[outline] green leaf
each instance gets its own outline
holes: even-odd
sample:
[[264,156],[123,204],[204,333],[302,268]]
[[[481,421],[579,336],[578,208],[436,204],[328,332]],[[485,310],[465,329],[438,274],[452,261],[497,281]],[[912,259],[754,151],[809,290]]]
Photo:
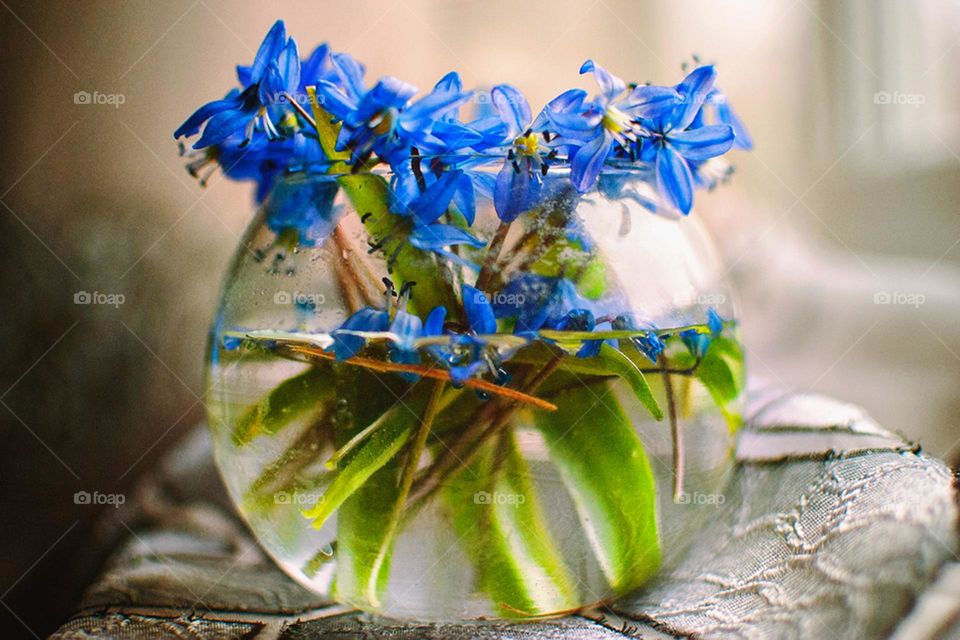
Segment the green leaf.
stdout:
[[[635,362],[628,356],[607,344],[602,344],[597,356],[589,358],[581,358],[570,355],[564,356],[559,366],[561,370],[576,374],[591,376],[609,376],[614,375],[624,380],[630,387],[637,398],[658,422],[663,419],[663,412],[656,399],[645,376]],[[514,362],[539,365],[548,362],[556,353],[542,343],[535,343],[519,351],[510,361]],[[578,341],[567,347],[576,350],[582,343]],[[593,382],[585,379],[584,383]]]
[[745,384],[742,346],[735,340],[724,335],[714,338],[696,370],[696,377],[706,388],[720,409],[727,421],[732,432],[741,426],[742,418],[738,411],[735,411],[733,405],[739,400]]
[[[332,161],[346,161],[351,156],[348,151],[336,151],[336,144],[341,126],[334,123],[331,114],[320,105],[317,95],[315,86],[308,86],[307,92],[316,126],[320,144],[325,156]],[[337,173],[348,170],[347,166],[334,165],[330,172]]]
[[596,557],[612,589],[620,595],[642,584],[658,569],[661,558],[656,516],[656,493],[653,474],[643,446],[626,415],[606,383],[562,390],[554,399],[558,406],[557,412],[533,412],[534,422],[545,438],[552,460],[559,468],[565,485],[573,500]]
[[333,399],[335,392],[335,386],[329,366],[317,365],[280,383],[256,404],[248,408],[235,423],[233,431],[233,441],[238,446],[243,446],[262,434],[275,434],[299,417],[312,410],[317,410],[323,403]]
[[330,481],[317,504],[304,512],[304,516],[313,519],[313,526],[319,528],[336,512],[337,544],[336,590],[339,598],[360,606],[379,606],[379,598],[387,583],[390,571],[392,549],[385,539],[391,517],[399,500],[398,479],[404,456],[397,455],[415,432],[425,407],[432,381],[410,387],[393,376],[380,377],[361,368],[342,372],[338,396],[344,400],[349,412],[335,427],[335,445],[340,447],[373,422],[381,420],[382,424],[344,457],[329,475]]
[[498,614],[504,617],[526,617],[570,609],[577,605],[576,589],[548,528],[526,462],[518,450],[513,434],[508,432],[501,436],[501,443],[487,443],[474,462],[460,471],[445,485],[443,495],[461,546],[474,563],[479,588],[490,597]]
[[[384,413],[372,418],[382,420],[382,425],[338,463],[336,470],[331,472],[332,479],[319,502],[305,511],[303,516],[312,519],[314,528],[321,528],[328,518],[349,498],[359,489],[367,485],[372,476],[392,460],[409,439],[418,423],[419,418],[416,412],[423,409],[423,402],[417,403],[405,399],[403,404],[399,403],[385,409]],[[365,427],[370,423],[365,423],[360,426]]]
[[369,173],[344,174],[337,179],[363,223],[369,237],[383,243],[381,249],[388,259],[393,261],[390,276],[398,290],[405,282],[416,282],[407,310],[424,316],[436,306],[445,306],[450,314],[460,307],[454,295],[452,285],[442,277],[442,271],[432,253],[420,250],[409,243],[410,221],[389,211],[389,186],[382,176]]

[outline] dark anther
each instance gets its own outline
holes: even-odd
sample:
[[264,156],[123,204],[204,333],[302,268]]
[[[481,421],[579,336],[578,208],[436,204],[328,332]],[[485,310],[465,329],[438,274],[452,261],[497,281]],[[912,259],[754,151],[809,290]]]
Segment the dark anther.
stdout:
[[527,137],[531,135],[532,133],[532,129],[528,128],[525,132],[523,137]]
[[507,158],[510,160],[513,160],[515,156],[514,152],[511,148],[510,150],[508,150]]
[[393,268],[400,252],[403,249],[404,245],[403,243],[398,243],[398,245],[391,255],[388,257],[387,262],[388,273],[392,273]]
[[368,246],[370,247],[368,250],[368,254],[371,254],[383,247],[384,241],[380,240],[381,241],[375,242],[367,241]]
[[365,223],[369,218],[373,216],[373,212],[367,212],[361,216],[361,223]]
[[395,296],[397,295],[394,283],[387,277],[383,277],[382,281],[385,286],[385,294]]
[[513,160],[512,162],[512,166],[514,170],[517,174],[521,173],[521,169],[518,161],[517,160]]
[[551,160],[556,158],[558,154],[558,150],[554,149],[550,151],[551,152],[547,155],[547,159],[551,159]]
[[542,176],[546,176],[548,172],[549,168],[549,164],[543,163],[540,168]]
[[412,300],[412,290],[416,283],[415,281],[405,281],[401,286],[398,296],[402,297],[408,293]]
[[543,131],[543,137],[546,142],[550,142],[552,137],[550,133],[547,131]]

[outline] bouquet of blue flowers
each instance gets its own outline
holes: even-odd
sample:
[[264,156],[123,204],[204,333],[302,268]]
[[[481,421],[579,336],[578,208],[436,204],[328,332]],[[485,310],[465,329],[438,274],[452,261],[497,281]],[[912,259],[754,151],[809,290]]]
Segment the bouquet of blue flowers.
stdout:
[[[742,351],[726,296],[671,301],[655,313],[621,276],[606,252],[650,233],[636,212],[674,228],[692,209],[694,188],[712,188],[732,173],[724,153],[753,146],[748,133],[715,84],[716,71],[711,65],[697,65],[677,85],[628,84],[590,59],[579,70],[594,75],[600,93],[566,90],[535,114],[521,92],[508,84],[469,92],[452,71],[424,95],[402,80],[387,76],[368,87],[362,63],[323,44],[304,58],[281,20],[269,31],[250,66],[237,66],[238,88],[196,110],[175,132],[176,139],[195,137],[188,169],[204,183],[218,167],[230,179],[255,181],[260,214],[237,260],[212,333],[210,379],[237,387],[235,368],[254,367],[264,379],[250,401],[217,395],[210,413],[221,469],[235,499],[265,547],[300,582],[359,607],[392,614],[434,617],[543,616],[624,593],[648,580],[664,558],[658,483],[638,424],[670,419],[673,503],[684,497],[683,422],[716,414],[730,437],[737,430],[743,378]],[[426,521],[461,543],[466,559],[454,582],[470,586],[455,609],[417,604],[401,575],[424,561],[399,556],[397,549],[423,545]],[[323,265],[322,296],[284,295],[284,311],[267,318],[249,309],[254,294],[237,279],[300,277],[307,256]],[[559,541],[547,499],[572,516],[575,541]],[[544,456],[525,449],[533,436]]]

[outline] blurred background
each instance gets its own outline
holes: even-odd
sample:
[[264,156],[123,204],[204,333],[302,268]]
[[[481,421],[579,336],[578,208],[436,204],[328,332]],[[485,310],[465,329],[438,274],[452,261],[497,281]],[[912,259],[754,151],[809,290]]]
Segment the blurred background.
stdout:
[[123,493],[204,414],[202,367],[206,331],[224,269],[252,212],[250,187],[213,179],[205,190],[187,175],[170,133],[195,107],[231,88],[235,63],[248,64],[271,22],[282,16],[305,51],[323,39],[368,63],[368,78],[390,73],[427,89],[447,70],[458,69],[468,86],[508,82],[522,88],[535,107],[571,85],[594,89],[576,70],[590,56],[627,79],[672,84],[693,53],[719,66],[720,84],[755,137],[755,152],[734,154],[738,170],[731,185],[698,197],[699,214],[714,229],[726,268],[739,293],[751,373],[778,385],[820,391],[863,405],[883,425],[921,442],[929,452],[954,461],[960,448],[956,424],[960,409],[960,138],[960,2],[784,0],[755,2],[573,0],[545,2],[401,0],[267,4],[216,0],[56,2],[0,0],[0,116],[0,277],[4,301],[0,342],[0,501],[0,613],[10,637],[43,637],[58,625],[103,559],[88,551],[100,505],[77,504],[75,492]]

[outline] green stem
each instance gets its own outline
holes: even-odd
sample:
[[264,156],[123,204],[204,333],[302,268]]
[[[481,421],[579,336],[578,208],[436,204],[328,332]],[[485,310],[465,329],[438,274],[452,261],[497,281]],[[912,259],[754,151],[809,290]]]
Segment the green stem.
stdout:
[[[481,444],[498,433],[507,423],[518,403],[512,400],[503,405],[497,405],[492,402],[484,406],[471,426],[464,430],[459,439],[450,447],[426,470],[421,478],[417,481],[412,502],[416,504],[426,504],[445,481],[459,466],[467,466],[481,450]],[[533,393],[560,365],[564,355],[560,354],[544,365],[523,388],[523,393]]]
[[683,435],[679,425],[671,375],[666,368],[667,359],[661,355],[660,361],[663,374],[664,388],[667,400],[668,417],[670,422],[672,438],[673,484],[673,499],[675,503],[679,502],[683,493],[684,467]]
[[488,247],[485,259],[476,282],[476,288],[481,291],[486,291],[491,277],[494,271],[494,267],[500,254],[510,228],[511,223],[505,222],[501,222],[496,231]]

